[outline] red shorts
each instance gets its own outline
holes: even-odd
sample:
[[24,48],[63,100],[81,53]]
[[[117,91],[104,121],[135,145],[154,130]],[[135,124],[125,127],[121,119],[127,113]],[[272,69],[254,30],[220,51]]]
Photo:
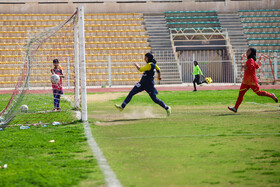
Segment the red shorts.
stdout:
[[240,91],[245,91],[246,89],[246,91],[250,89],[250,88],[256,93],[260,91],[259,85],[258,84],[254,85],[250,85],[244,84],[242,82],[240,89]]

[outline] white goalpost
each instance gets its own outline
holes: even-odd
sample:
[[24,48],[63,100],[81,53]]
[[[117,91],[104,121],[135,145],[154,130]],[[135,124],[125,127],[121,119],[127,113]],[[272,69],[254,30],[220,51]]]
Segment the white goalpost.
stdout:
[[79,33],[78,31],[79,37],[79,42],[80,62],[81,78],[81,117],[82,121],[87,121],[87,100],[86,81],[86,74],[85,55],[85,44],[84,25],[84,8],[85,7],[82,6],[78,7],[78,21]]
[[[36,26],[27,32],[30,36],[25,45],[19,49],[12,49],[12,51],[18,51],[18,55],[14,55],[17,59],[18,63],[21,67],[16,83],[14,90],[11,95],[11,98],[7,101],[7,105],[0,112],[1,121],[0,125],[6,125],[11,122],[19,124],[49,123],[55,120],[60,120],[61,116],[65,116],[61,121],[65,123],[73,121],[72,116],[77,116],[75,110],[81,111],[81,121],[87,121],[87,107],[86,74],[85,49],[84,18],[84,6],[79,6],[70,16],[56,26],[50,24],[57,23],[63,16],[41,14],[48,18],[53,16],[49,22],[50,28],[45,25],[40,25]],[[56,98],[50,79],[50,70],[53,66],[52,59],[58,59],[61,66],[61,72],[64,67],[68,70],[63,71],[65,82],[68,86],[64,85],[63,92],[65,93],[60,97]],[[20,30],[27,28],[28,24],[34,24],[32,19],[36,22],[38,18],[31,18],[30,22],[26,22],[19,20],[19,24],[24,25],[15,29],[21,32],[26,32]],[[52,111],[52,106],[57,100],[62,106],[62,110],[57,112]],[[23,112],[21,109],[21,105],[27,105],[29,109]],[[8,59],[7,64],[9,65],[15,59]],[[18,56],[23,56],[19,62]],[[40,19],[46,19],[44,16]],[[43,26],[44,30],[40,30]],[[15,44],[16,48],[19,46]],[[38,17],[42,15],[38,14]]]

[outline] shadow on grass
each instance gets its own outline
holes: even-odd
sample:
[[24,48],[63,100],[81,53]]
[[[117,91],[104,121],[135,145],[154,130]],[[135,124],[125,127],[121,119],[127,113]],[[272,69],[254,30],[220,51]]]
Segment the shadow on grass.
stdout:
[[239,115],[241,114],[232,113],[230,114],[223,114],[213,115],[216,116],[230,116],[235,115]]
[[266,110],[262,112],[271,112],[269,113],[274,112],[280,112],[280,109],[276,110]]
[[[114,120],[102,121],[105,122],[117,122],[132,121],[139,121],[143,120],[152,119],[150,118],[134,118],[132,119],[118,119]],[[151,118],[153,119],[161,119],[163,118]]]

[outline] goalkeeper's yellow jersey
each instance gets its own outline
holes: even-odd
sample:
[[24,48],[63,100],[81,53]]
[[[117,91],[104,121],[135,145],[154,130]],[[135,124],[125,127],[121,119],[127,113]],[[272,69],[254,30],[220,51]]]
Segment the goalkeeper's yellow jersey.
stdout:
[[194,68],[194,72],[191,74],[195,75],[199,75],[199,74],[203,75],[202,71],[201,70],[197,64]]

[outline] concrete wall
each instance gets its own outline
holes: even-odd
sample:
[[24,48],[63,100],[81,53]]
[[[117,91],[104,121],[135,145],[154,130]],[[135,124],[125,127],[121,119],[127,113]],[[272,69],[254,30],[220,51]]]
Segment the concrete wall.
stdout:
[[22,13],[72,13],[75,8],[80,5],[84,5],[86,13],[122,13],[132,12],[147,13],[161,13],[165,11],[175,11],[207,10],[215,10],[219,12],[234,12],[238,10],[245,9],[280,9],[280,0],[245,0],[239,1],[225,0],[222,2],[195,2],[198,1],[216,1],[214,0],[146,0],[77,0],[0,0],[0,13],[17,13],[15,14]]

